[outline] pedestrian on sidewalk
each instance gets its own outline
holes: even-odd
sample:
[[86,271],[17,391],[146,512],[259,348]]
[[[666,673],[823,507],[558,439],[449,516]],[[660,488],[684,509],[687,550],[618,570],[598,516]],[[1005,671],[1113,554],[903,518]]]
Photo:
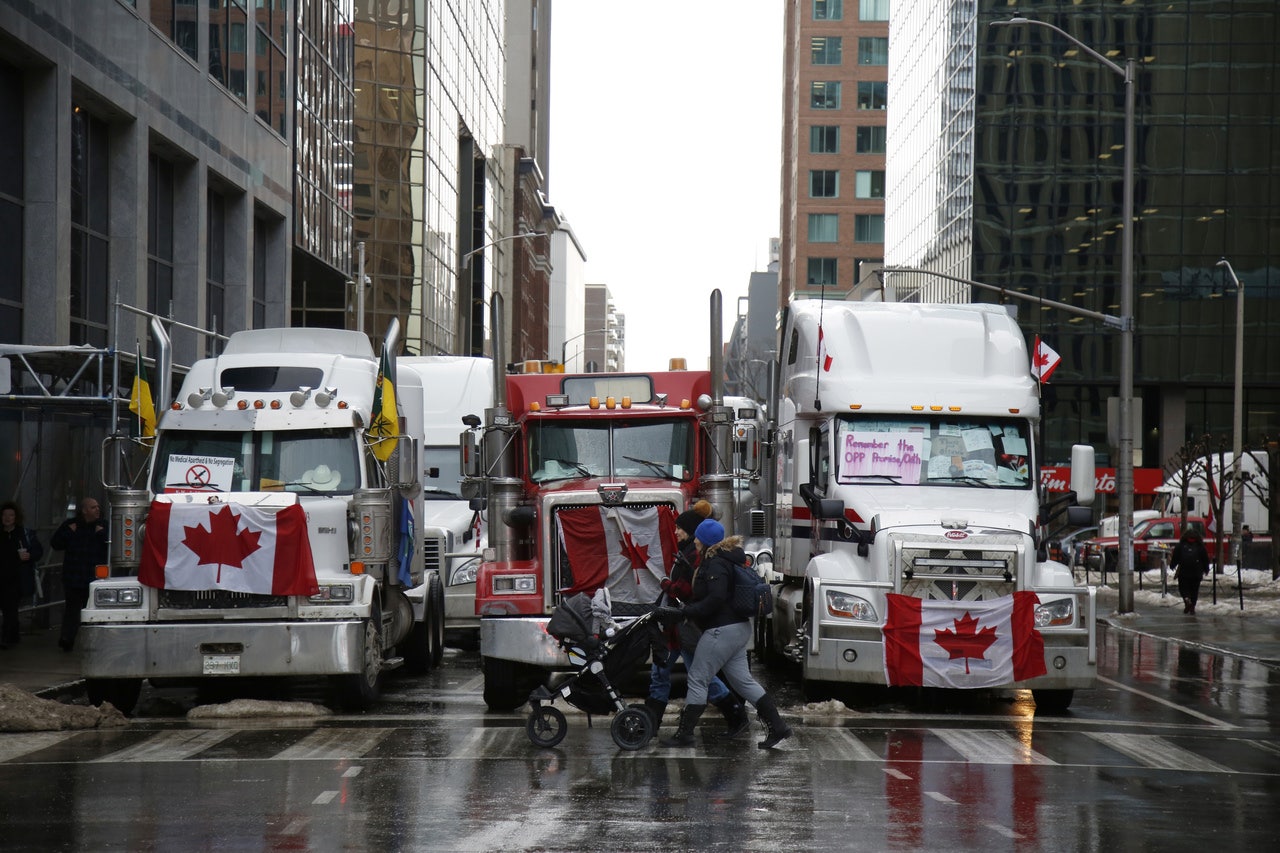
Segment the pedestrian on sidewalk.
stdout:
[[108,539],[106,527],[102,521],[100,504],[94,497],[80,497],[76,516],[63,522],[51,538],[52,548],[64,551],[63,568],[64,609],[59,643],[59,647],[68,652],[72,650],[80,624],[81,612],[87,603],[89,585],[94,578],[96,566],[108,562]]
[[35,576],[34,572],[36,564],[43,554],[43,548],[34,531],[23,526],[23,515],[20,507],[14,500],[0,504],[0,649],[20,643],[19,610],[22,597],[34,593]]
[[1248,558],[1251,548],[1253,540],[1253,534],[1249,525],[1245,524],[1242,528],[1241,535],[1241,551],[1239,557],[1240,567],[1243,569],[1249,569],[1249,562]]
[[[748,619],[737,614],[732,607],[733,567],[747,562],[739,536],[726,539],[724,527],[715,519],[706,519],[697,526],[694,539],[703,559],[694,575],[691,600],[678,614],[692,621],[703,631],[689,671],[686,703],[676,734],[659,742],[663,746],[692,746],[695,742],[695,727],[706,707],[709,681],[718,672],[722,673],[729,686],[756,709],[767,730],[765,739],[757,745],[767,750],[792,734],[791,728],[782,720],[774,700],[752,677],[747,660],[747,647],[752,638],[751,625]],[[677,608],[660,608],[659,613],[672,610]]]
[[1210,557],[1201,537],[1195,530],[1187,530],[1172,551],[1170,567],[1174,569],[1174,576],[1177,582],[1180,595],[1184,603],[1184,614],[1194,615],[1201,582],[1208,573],[1210,564]]

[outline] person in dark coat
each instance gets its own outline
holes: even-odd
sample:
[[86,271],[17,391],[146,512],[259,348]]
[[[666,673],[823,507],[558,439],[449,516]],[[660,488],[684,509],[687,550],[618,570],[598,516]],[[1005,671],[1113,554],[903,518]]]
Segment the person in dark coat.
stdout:
[[19,505],[11,500],[0,505],[0,649],[20,643],[19,609],[22,597],[34,593],[34,568],[43,554],[43,548],[34,531],[23,526],[23,517]]
[[695,540],[702,556],[702,562],[695,571],[690,602],[678,612],[702,630],[689,672],[686,704],[677,733],[660,741],[661,746],[693,746],[696,723],[705,710],[710,679],[719,671],[733,690],[756,709],[767,730],[765,739],[758,744],[759,748],[771,748],[792,734],[792,730],[781,718],[774,700],[752,677],[747,660],[747,648],[752,638],[750,621],[735,612],[731,605],[734,565],[746,565],[746,555],[741,546],[741,537],[726,538],[723,526],[712,518],[699,523],[695,533]]
[[80,625],[81,611],[87,603],[89,586],[94,578],[96,566],[106,563],[108,558],[108,535],[106,526],[101,519],[101,505],[93,497],[81,497],[76,516],[63,522],[50,539],[53,549],[64,551],[63,568],[64,610],[59,645],[64,651],[71,651]]
[[1170,567],[1174,569],[1174,575],[1178,585],[1179,593],[1184,603],[1184,614],[1194,615],[1200,587],[1203,577],[1209,573],[1210,559],[1207,549],[1198,533],[1193,530],[1187,530],[1171,553]]
[[[663,580],[663,595],[660,601],[669,604],[679,604],[691,597],[693,576],[699,557],[693,536],[698,525],[713,514],[712,504],[701,499],[675,519],[678,548],[667,578]],[[644,704],[654,716],[655,730],[659,727],[669,699],[671,687],[671,672],[678,657],[683,659],[688,670],[701,632],[692,624],[681,621],[666,628],[667,654],[664,661],[654,660],[651,669],[649,692]],[[745,709],[718,677],[713,677],[708,687],[708,701],[722,712],[726,722],[725,737],[736,737],[746,732],[751,723]]]

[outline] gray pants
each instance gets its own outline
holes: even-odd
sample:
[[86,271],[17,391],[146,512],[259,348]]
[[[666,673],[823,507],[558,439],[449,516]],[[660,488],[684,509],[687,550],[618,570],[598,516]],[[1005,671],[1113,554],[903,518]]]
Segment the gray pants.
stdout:
[[744,621],[704,631],[698,643],[692,664],[688,672],[686,705],[705,705],[707,701],[708,685],[717,672],[721,672],[725,680],[741,697],[754,706],[766,691],[752,678],[747,659],[747,648],[752,635],[750,622]]

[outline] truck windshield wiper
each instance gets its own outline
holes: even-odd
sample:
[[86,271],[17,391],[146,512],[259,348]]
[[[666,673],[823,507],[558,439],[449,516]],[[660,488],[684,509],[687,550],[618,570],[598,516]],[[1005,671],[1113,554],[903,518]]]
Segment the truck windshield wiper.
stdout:
[[671,475],[670,469],[666,466],[660,463],[646,459],[628,455],[621,455],[624,459],[638,463],[649,467],[660,476],[669,478]]
[[985,487],[986,488],[995,488],[992,484],[984,479],[971,476],[948,476],[946,477],[929,477],[927,482],[947,481],[968,483]]
[[876,474],[855,474],[853,475],[847,475],[849,479],[855,478],[862,479],[877,479],[896,484],[901,484],[902,477],[898,475]]
[[[551,457],[543,457],[544,466],[546,462],[554,462],[565,467],[572,468],[582,477],[591,477],[592,473],[586,465],[575,460]],[[548,476],[543,478],[543,481],[559,479],[568,479],[564,476]]]
[[442,500],[447,499],[462,500],[461,495],[455,492],[437,487],[429,486],[423,486],[423,495],[428,499],[437,499]]

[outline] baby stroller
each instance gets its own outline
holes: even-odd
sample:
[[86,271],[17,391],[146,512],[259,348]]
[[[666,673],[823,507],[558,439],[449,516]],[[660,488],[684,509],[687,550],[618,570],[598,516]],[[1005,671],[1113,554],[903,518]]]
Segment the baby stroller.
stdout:
[[528,699],[532,707],[526,726],[528,737],[538,747],[552,747],[561,742],[567,733],[567,717],[552,704],[559,698],[587,714],[589,727],[592,715],[616,714],[611,725],[611,735],[617,746],[625,750],[639,750],[655,735],[656,725],[649,711],[641,704],[627,706],[614,683],[631,675],[647,659],[654,644],[662,639],[653,605],[618,602],[609,607],[607,591],[602,589],[597,595],[594,611],[592,598],[582,593],[567,598],[556,607],[546,629],[568,654],[570,661],[580,667],[576,672],[554,676],[550,683],[534,690]]

